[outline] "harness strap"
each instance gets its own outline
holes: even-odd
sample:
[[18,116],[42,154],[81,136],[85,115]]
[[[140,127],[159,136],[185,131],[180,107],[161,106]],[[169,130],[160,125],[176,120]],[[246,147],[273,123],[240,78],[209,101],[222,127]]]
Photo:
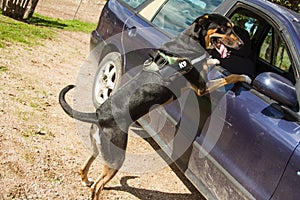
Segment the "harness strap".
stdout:
[[163,78],[164,80],[171,81],[171,78],[176,76],[179,75],[183,75],[189,72],[194,66],[194,64],[199,63],[197,62],[202,62],[207,56],[206,54],[202,55],[201,56],[190,61],[186,58],[182,58],[174,56],[169,56],[158,50],[157,51],[151,50],[150,49],[149,54],[151,58],[147,60],[144,64],[144,70],[149,71],[151,71],[160,74]]
[[202,56],[196,58],[191,61],[191,64],[194,65],[197,63],[201,62],[205,59],[206,59],[208,55],[207,54],[203,54]]

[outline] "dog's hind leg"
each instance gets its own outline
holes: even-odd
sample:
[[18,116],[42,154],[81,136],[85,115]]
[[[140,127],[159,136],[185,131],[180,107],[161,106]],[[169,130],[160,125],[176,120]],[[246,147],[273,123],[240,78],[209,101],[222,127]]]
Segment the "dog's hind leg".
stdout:
[[113,178],[118,171],[119,170],[110,167],[106,165],[104,165],[102,169],[102,173],[92,186],[91,189],[91,198],[92,200],[96,200],[98,199],[101,192],[106,184],[107,183]]
[[93,162],[99,154],[99,151],[97,147],[96,142],[93,136],[95,135],[93,134],[99,134],[99,130],[97,126],[93,124],[91,127],[90,132],[90,137],[92,144],[93,149],[93,153],[84,163],[81,167],[80,169],[80,173],[82,181],[82,184],[85,186],[91,187],[93,183],[93,181],[92,180],[88,178],[88,173],[89,169],[91,166]]
[[85,186],[91,187],[93,183],[93,181],[88,178],[88,172],[91,165],[96,158],[96,156],[92,155],[85,161],[85,162],[80,169],[80,173],[82,181],[82,184]]

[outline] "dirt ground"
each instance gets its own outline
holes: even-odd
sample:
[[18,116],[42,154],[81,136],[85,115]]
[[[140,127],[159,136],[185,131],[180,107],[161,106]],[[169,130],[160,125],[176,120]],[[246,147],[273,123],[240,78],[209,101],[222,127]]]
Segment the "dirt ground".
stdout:
[[[78,71],[89,52],[89,34],[62,31],[58,31],[56,39],[45,41],[44,45],[31,47],[20,45],[12,45],[0,50],[0,167],[0,200],[13,199],[88,199],[90,193],[88,188],[81,185],[79,171],[80,166],[90,153],[78,136],[78,132],[75,122],[63,112],[58,103],[58,93],[65,85],[76,82]],[[101,195],[101,199],[164,199],[169,200],[180,199],[202,199],[197,192],[189,190],[175,174],[169,166],[165,165],[162,169],[146,173],[122,172],[118,173],[108,185]],[[73,19],[79,4],[80,0],[40,0],[36,12],[45,15],[62,19]],[[75,18],[96,23],[104,2],[95,0],[91,1],[84,0]],[[149,144],[138,137],[129,140],[129,149],[134,149],[135,152],[149,152],[153,151]],[[94,179],[101,173],[101,162],[95,162],[91,170],[90,176]]]

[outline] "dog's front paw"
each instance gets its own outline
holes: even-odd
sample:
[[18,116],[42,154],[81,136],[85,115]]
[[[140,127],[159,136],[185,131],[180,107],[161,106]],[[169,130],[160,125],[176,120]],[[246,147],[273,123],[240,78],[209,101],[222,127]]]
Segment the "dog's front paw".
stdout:
[[249,84],[253,83],[252,82],[252,80],[249,76],[245,75],[242,75],[244,79],[244,83],[245,82]]
[[221,62],[217,59],[210,58],[207,60],[207,64],[210,65],[219,65],[220,63]]

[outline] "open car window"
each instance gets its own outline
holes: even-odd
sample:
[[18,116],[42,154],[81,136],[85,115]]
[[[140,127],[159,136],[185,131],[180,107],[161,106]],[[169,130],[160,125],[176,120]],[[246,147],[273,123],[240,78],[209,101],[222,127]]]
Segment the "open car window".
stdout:
[[291,61],[288,54],[288,50],[280,37],[277,33],[273,28],[270,28],[270,30],[266,36],[264,40],[260,49],[259,56],[262,59],[267,62],[271,65],[285,72],[288,72],[291,65]]
[[248,32],[251,40],[251,47],[249,57],[255,64],[255,73],[254,77],[263,72],[273,72],[278,74],[288,79],[294,83],[295,81],[289,50],[286,45],[283,38],[275,27],[276,26],[262,16],[247,9],[241,8],[238,9],[232,14],[231,19],[236,26],[240,27]]

